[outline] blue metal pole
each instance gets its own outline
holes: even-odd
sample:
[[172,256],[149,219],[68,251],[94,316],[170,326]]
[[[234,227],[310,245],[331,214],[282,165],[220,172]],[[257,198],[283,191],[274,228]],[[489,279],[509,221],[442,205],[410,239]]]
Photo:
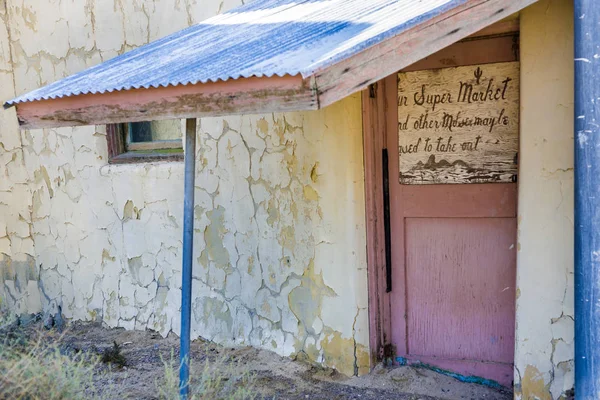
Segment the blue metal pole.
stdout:
[[575,59],[575,196],[575,391],[577,399],[600,399],[600,107],[600,2],[596,0],[574,0]]
[[193,244],[194,210],[195,165],[196,122],[196,118],[186,120],[185,149],[184,163],[185,167],[184,178],[183,252],[182,263],[182,293],[181,316],[180,349],[180,399],[187,400],[189,396],[189,371],[190,357],[189,355],[190,345],[191,300],[192,278]]

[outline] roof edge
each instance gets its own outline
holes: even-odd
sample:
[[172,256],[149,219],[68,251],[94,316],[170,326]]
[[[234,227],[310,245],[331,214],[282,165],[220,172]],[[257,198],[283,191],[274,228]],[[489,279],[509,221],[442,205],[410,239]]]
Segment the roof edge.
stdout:
[[538,0],[475,0],[453,8],[406,31],[369,48],[332,66],[320,69],[314,72],[315,85],[318,89],[318,100],[320,107],[324,107],[358,91],[365,89],[371,84],[392,74],[450,45],[472,35],[536,2]]
[[291,76],[263,78],[241,78],[237,80],[144,89],[136,89],[98,94],[89,94],[66,97],[50,100],[40,100],[16,104],[18,121],[21,129],[49,128],[130,122],[165,119],[252,113],[292,111],[302,109],[306,110],[319,109],[316,93],[309,79],[304,79],[299,75]]

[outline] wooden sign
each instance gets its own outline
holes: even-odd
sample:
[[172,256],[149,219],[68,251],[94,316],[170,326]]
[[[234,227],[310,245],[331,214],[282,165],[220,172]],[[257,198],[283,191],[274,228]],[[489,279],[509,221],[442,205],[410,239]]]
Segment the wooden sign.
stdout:
[[519,121],[519,62],[509,62],[432,70],[398,73],[398,96],[399,178],[401,184],[430,184],[512,182],[516,181]]

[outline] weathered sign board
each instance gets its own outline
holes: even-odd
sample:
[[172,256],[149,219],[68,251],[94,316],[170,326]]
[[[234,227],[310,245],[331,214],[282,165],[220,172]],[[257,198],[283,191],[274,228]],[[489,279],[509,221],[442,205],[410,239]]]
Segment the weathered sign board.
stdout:
[[401,184],[447,184],[470,183],[511,182],[516,181],[519,122],[519,62],[510,62],[400,73],[398,75],[398,102],[399,178]]

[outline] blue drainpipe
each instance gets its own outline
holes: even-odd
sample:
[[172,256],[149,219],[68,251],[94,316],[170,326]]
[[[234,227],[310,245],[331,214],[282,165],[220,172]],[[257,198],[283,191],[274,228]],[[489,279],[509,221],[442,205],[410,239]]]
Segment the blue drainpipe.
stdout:
[[180,399],[187,400],[189,396],[190,332],[191,308],[192,275],[193,245],[194,207],[195,168],[196,118],[186,120],[185,148],[184,163],[185,167],[184,178],[184,194],[183,239],[182,276],[181,330],[180,335]]
[[574,170],[575,180],[575,392],[577,400],[600,399],[600,107],[600,0],[574,0],[575,64],[575,166]]

